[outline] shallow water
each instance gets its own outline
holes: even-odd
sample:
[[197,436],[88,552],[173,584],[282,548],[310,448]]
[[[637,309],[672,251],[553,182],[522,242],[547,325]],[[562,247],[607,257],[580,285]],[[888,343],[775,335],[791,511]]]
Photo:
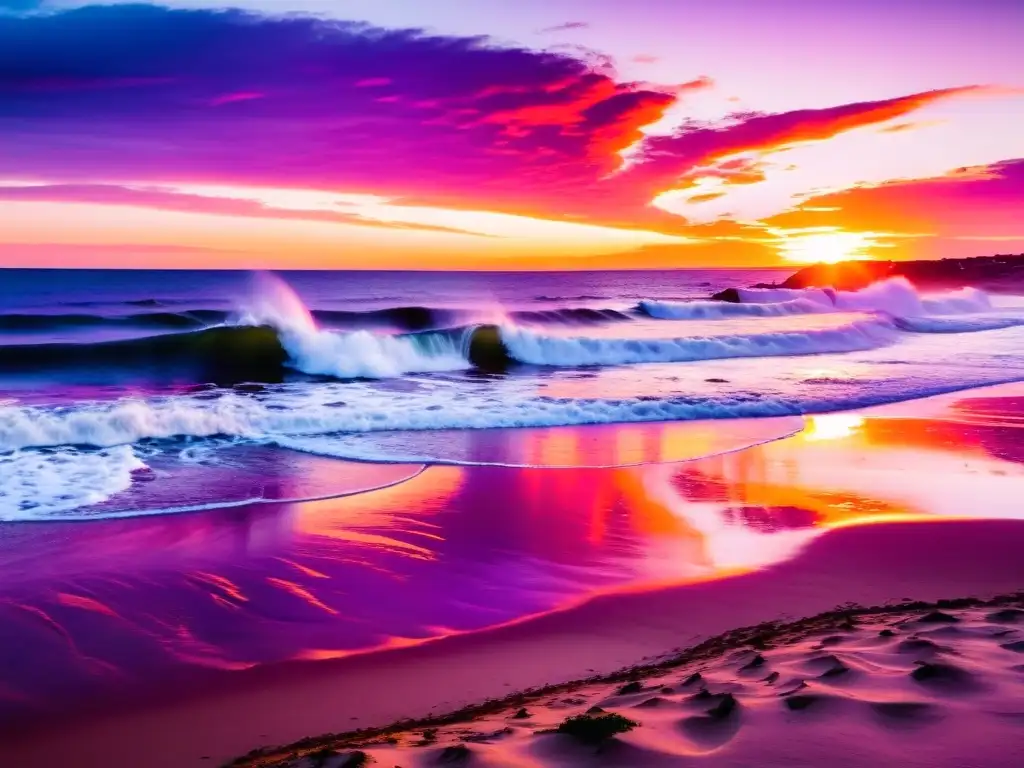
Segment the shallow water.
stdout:
[[[890,280],[861,292],[745,290],[738,305],[707,300],[719,288],[782,278],[776,271],[719,270],[660,273],[515,274],[293,273],[280,276],[233,273],[91,273],[10,271],[3,274],[0,310],[0,520],[29,521],[182,511],[206,503],[266,500],[262,489],[239,487],[270,464],[299,461],[284,452],[303,452],[333,458],[398,462],[499,463],[472,447],[497,440],[468,432],[511,428],[783,417],[860,407],[1024,378],[1024,298],[968,290],[922,295],[903,280]],[[225,494],[207,499],[177,488],[184,477],[189,488],[227,483]],[[238,481],[225,481],[226,467],[237,467]],[[689,449],[674,458],[695,458],[701,451]],[[329,495],[303,491],[287,498]],[[535,463],[523,456],[510,463]]]
[[[81,522],[0,524],[0,646],[21,649],[0,659],[0,711],[7,719],[77,709],[85,704],[181,689],[223,672],[294,659],[319,660],[495,626],[570,606],[599,594],[724,578],[785,563],[820,535],[837,527],[897,521],[969,518],[1021,519],[1016,501],[1024,487],[1020,400],[960,399],[924,420],[910,408],[865,417],[847,413],[810,417],[797,435],[693,461],[623,467],[557,469],[534,466],[429,466],[355,464],[293,452],[265,452],[242,445],[219,450],[223,456],[239,450],[237,470],[207,475],[180,468],[174,484],[198,499],[245,486],[246,466],[273,480],[278,498],[397,483],[381,490],[305,503],[268,502],[197,512]],[[483,438],[475,446],[439,441],[417,447],[464,459],[467,453],[500,463],[611,464],[625,458],[672,459],[684,453],[728,447],[719,431],[703,425],[636,425],[470,433]],[[734,423],[734,446],[786,433],[791,420]]]

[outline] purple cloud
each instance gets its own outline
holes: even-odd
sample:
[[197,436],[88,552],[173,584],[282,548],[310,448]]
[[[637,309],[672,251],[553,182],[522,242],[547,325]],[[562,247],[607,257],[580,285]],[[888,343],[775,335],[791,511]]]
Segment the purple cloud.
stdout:
[[675,100],[670,90],[619,82],[570,55],[496,46],[484,38],[443,37],[416,30],[384,30],[361,24],[297,16],[270,18],[234,11],[173,10],[142,6],[91,6],[63,13],[0,19],[0,141],[20,150],[0,157],[0,175],[72,181],[197,181],[330,188],[394,195],[454,195],[477,200],[529,197],[535,201],[558,199],[568,187],[595,182],[620,162],[616,153]]
[[544,28],[538,31],[543,34],[545,34],[584,29],[591,27],[589,23],[581,21],[571,21],[560,24]]
[[[233,215],[271,215],[257,205],[191,200],[151,191],[143,202],[138,185],[177,182],[311,188],[375,194],[440,205],[681,231],[686,221],[648,205],[655,194],[674,187],[692,169],[742,151],[766,149],[792,140],[825,138],[853,127],[902,116],[925,104],[963,92],[953,89],[869,103],[775,115],[747,115],[724,127],[686,127],[672,136],[644,138],[643,131],[690,91],[711,85],[707,77],[667,86],[619,81],[610,63],[577,51],[542,51],[498,45],[488,38],[444,36],[417,30],[386,30],[364,24],[302,16],[268,17],[232,10],[174,10],[150,5],[119,5],[24,16],[0,16],[0,145],[18,150],[0,153],[0,176],[52,181],[50,192],[8,190],[5,195],[73,194],[92,199],[106,195],[158,207],[235,206]],[[639,143],[638,162],[623,170],[622,151]]]

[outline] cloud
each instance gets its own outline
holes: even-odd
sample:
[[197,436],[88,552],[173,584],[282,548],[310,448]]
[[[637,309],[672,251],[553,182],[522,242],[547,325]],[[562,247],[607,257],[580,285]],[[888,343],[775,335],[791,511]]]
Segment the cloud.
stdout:
[[845,132],[902,117],[935,102],[983,90],[979,85],[930,91],[884,100],[849,104],[820,109],[809,109],[773,114],[741,114],[732,124],[721,127],[687,125],[672,135],[650,137],[640,146],[639,159],[626,174],[625,184],[643,188],[651,197],[678,187],[686,174],[742,153],[773,153],[796,143],[827,140]]
[[266,94],[255,92],[237,92],[233,93],[227,93],[212,99],[208,102],[210,106],[217,106],[255,99],[264,98]]
[[0,200],[28,202],[50,202],[119,205],[189,213],[197,213],[239,217],[302,220],[397,229],[404,229],[485,236],[475,232],[442,226],[384,221],[368,218],[357,213],[330,210],[274,207],[255,200],[177,192],[156,187],[140,188],[109,184],[35,184],[31,185],[0,185]]
[[639,128],[660,118],[677,97],[672,88],[624,82],[571,54],[498,46],[486,38],[442,36],[415,30],[386,30],[362,24],[301,16],[267,17],[231,10],[174,10],[154,6],[89,6],[57,14],[0,18],[0,142],[20,150],[0,157],[0,176],[68,181],[144,182],[169,180],[353,190],[388,195],[466,197],[501,209],[545,210],[571,190],[594,184],[622,163],[617,151],[640,138]]
[[703,75],[699,77],[676,86],[676,92],[681,95],[691,92],[703,90],[710,88],[714,86],[714,81],[710,76]]
[[212,263],[224,268],[230,261],[234,267],[244,269],[253,267],[253,256],[240,251],[210,247],[145,243],[66,243],[56,242],[36,243],[0,242],[0,259],[6,267],[39,268],[89,268],[105,264],[116,266],[145,264],[151,266],[157,265],[168,268],[209,268]]
[[944,176],[859,187],[811,198],[799,209],[772,217],[766,224],[780,227],[841,226],[847,229],[869,230],[947,238],[983,239],[994,238],[1024,241],[1024,219],[1020,216],[1024,206],[1024,159],[1014,159],[982,167],[966,168]]
[[10,243],[0,242],[0,255],[29,255],[35,253],[46,253],[51,254],[57,252],[67,255],[106,255],[118,253],[141,255],[210,254],[234,253],[226,249],[196,246],[141,243],[70,244],[66,243]]
[[340,211],[285,212],[250,201],[198,200],[165,190],[174,183],[330,190],[378,195],[403,203],[521,214],[553,220],[688,233],[686,220],[650,204],[661,192],[687,187],[694,170],[711,166],[731,184],[758,179],[758,165],[728,168],[734,155],[772,153],[794,143],[824,140],[855,128],[901,118],[926,105],[968,93],[973,88],[947,89],[877,101],[776,114],[742,114],[719,125],[684,125],[667,137],[644,134],[689,94],[713,85],[707,76],[670,86],[619,79],[610,61],[577,48],[538,50],[500,45],[488,38],[439,35],[413,29],[387,30],[364,24],[299,15],[263,16],[236,10],[178,10],[149,5],[92,6],[57,13],[0,17],[0,144],[18,151],[0,153],[0,178],[49,180],[49,190],[0,191],[6,198],[46,194],[118,204],[213,211],[235,216],[303,217],[372,224]]
[[589,23],[581,21],[572,21],[540,29],[538,33],[546,34],[585,29],[590,27]]

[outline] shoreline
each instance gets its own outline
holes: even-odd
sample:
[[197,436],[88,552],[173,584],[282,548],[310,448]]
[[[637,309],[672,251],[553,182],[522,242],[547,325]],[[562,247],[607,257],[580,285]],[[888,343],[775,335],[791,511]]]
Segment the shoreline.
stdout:
[[[1024,528],[1019,520],[951,520],[924,516],[919,519],[860,524],[826,530],[795,556],[763,569],[683,584],[651,584],[589,596],[582,602],[497,626],[410,643],[402,643],[322,661],[288,661],[217,675],[188,692],[181,684],[167,695],[132,706],[120,706],[23,727],[6,724],[0,731],[0,762],[26,768],[49,766],[55,753],[80,753],[79,768],[128,768],[141,751],[147,755],[147,768],[178,768],[216,764],[263,744],[289,744],[317,733],[388,728],[399,722],[435,722],[439,712],[464,711],[508,699],[510,690],[557,688],[619,674],[641,664],[664,663],[665,656],[744,626],[834,612],[837,602],[876,605],[908,596],[925,603],[958,594],[986,596],[1015,592],[1024,585],[1024,566],[1018,555],[1024,543]],[[851,411],[867,417],[935,419],[968,394],[972,399],[997,401],[1024,394],[1024,385],[1000,384]]]
[[[375,746],[394,746],[396,737],[410,735],[413,731],[469,724],[484,716],[500,714],[529,707],[546,697],[611,683],[628,683],[619,693],[657,692],[662,687],[643,685],[652,676],[657,683],[664,674],[680,668],[690,668],[718,659],[729,651],[764,651],[782,644],[796,642],[818,634],[852,629],[863,619],[899,619],[901,623],[923,616],[937,624],[952,623],[948,617],[964,609],[999,608],[1024,609],[1024,590],[985,599],[970,597],[945,598],[932,601],[901,601],[872,606],[846,605],[792,621],[769,621],[728,630],[665,659],[629,666],[611,673],[516,692],[503,698],[479,702],[455,711],[425,718],[400,720],[388,725],[308,737],[289,744],[256,749],[224,764],[223,768],[284,768],[295,765],[297,760],[331,751],[358,750]],[[434,739],[411,746],[422,747],[433,745]],[[461,741],[486,741],[462,736]],[[510,719],[525,719],[512,714]],[[700,679],[700,670],[692,674]],[[533,731],[542,734],[549,731]]]

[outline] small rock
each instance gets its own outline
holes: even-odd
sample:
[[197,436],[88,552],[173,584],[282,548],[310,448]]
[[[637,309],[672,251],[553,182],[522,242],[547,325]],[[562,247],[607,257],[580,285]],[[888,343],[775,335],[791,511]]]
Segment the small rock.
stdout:
[[803,694],[805,695],[795,695],[784,698],[785,705],[791,710],[796,711],[805,709],[814,704],[819,699],[816,696]]
[[445,748],[438,757],[438,762],[444,764],[451,764],[462,763],[468,761],[471,755],[469,748],[462,744],[451,746]]
[[717,719],[723,719],[732,714],[737,707],[738,703],[734,696],[730,693],[725,693],[716,706],[708,710],[707,713],[710,717]]
[[840,661],[836,660],[835,664],[830,668],[823,672],[819,677],[826,678],[836,677],[845,674],[850,671],[848,667]]
[[921,623],[956,623],[960,621],[958,618],[949,614],[939,611],[933,611],[921,617],[917,621]]
[[741,667],[741,670],[755,669],[765,665],[766,659],[760,654],[756,654],[749,662]]
[[1017,609],[1003,609],[990,614],[985,617],[989,621],[1004,623],[1015,623],[1024,619],[1024,611]]

